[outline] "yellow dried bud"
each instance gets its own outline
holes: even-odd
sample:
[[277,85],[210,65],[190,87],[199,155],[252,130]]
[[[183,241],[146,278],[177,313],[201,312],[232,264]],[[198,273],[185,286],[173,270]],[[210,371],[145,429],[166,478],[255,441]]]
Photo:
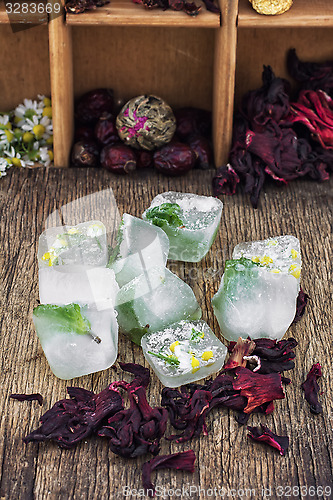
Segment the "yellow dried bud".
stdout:
[[281,14],[289,10],[292,5],[293,0],[250,0],[254,9],[260,14],[269,15],[276,15]]

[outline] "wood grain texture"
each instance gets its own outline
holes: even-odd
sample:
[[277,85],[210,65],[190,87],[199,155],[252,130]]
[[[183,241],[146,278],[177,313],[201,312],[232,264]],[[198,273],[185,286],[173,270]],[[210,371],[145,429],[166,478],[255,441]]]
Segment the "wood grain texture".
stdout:
[[[74,109],[73,86],[73,66],[72,37],[71,28],[65,24],[64,16],[56,15],[54,11],[50,17],[49,28],[50,75],[51,80],[52,102],[52,110],[54,145],[54,165],[58,167],[68,167],[70,163],[70,153],[74,136]],[[59,3],[58,0],[52,0],[53,4]],[[64,5],[65,0],[60,1]]]
[[[0,183],[0,265],[1,299],[0,373],[1,379],[0,420],[1,499],[77,500],[122,499],[125,485],[134,490],[141,488],[140,467],[147,457],[130,460],[119,458],[110,452],[106,440],[93,438],[86,440],[72,450],[62,450],[52,443],[23,445],[22,437],[37,427],[40,416],[58,400],[64,398],[68,384],[96,391],[102,390],[109,383],[122,377],[118,367],[67,382],[53,377],[32,325],[32,311],[38,300],[37,241],[47,218],[54,210],[81,197],[112,188],[120,213],[127,212],[138,217],[160,191],[173,190],[210,195],[213,171],[194,171],[181,178],[169,178],[146,171],[137,172],[130,177],[119,177],[97,169],[45,169],[23,170],[11,169]],[[299,323],[291,327],[287,334],[298,339],[296,366],[290,374],[293,383],[286,388],[286,399],[276,402],[274,414],[266,417],[255,415],[250,417],[249,425],[267,424],[276,433],[289,435],[291,443],[285,458],[270,448],[248,441],[246,429],[236,423],[233,412],[225,409],[215,409],[208,417],[208,434],[183,445],[163,441],[161,454],[193,448],[197,456],[195,474],[164,470],[152,475],[158,487],[175,488],[223,488],[227,491],[256,490],[252,498],[263,499],[262,488],[271,488],[271,498],[279,499],[277,487],[332,486],[333,399],[332,394],[332,280],[331,272],[332,238],[331,227],[332,183],[317,184],[303,180],[282,188],[272,184],[265,187],[258,210],[252,208],[247,197],[242,192],[232,197],[222,197],[224,209],[217,238],[206,258],[199,264],[172,263],[169,267],[191,286],[203,310],[203,317],[219,336],[219,330],[210,305],[211,297],[217,290],[225,260],[230,257],[233,247],[241,241],[283,234],[295,234],[300,240],[303,259],[302,286],[311,298],[306,314]],[[323,376],[320,383],[324,413],[318,416],[311,415],[300,386],[314,361],[323,365]],[[118,360],[146,364],[139,348],[121,335]],[[9,395],[16,392],[41,393],[45,399],[42,409],[36,402],[20,402],[9,399]],[[158,405],[162,386],[153,374],[147,395],[150,403]],[[192,489],[191,499],[205,498]],[[301,498],[320,498],[308,495]],[[102,208],[108,214],[109,206]]]
[[12,29],[10,25],[0,25],[0,83],[1,87],[0,98],[0,111],[8,111],[13,109],[22,102],[24,98],[35,99],[38,94],[51,95],[50,84],[50,72],[48,46],[48,39],[47,24],[28,28],[23,31],[13,33]]
[[227,163],[232,140],[232,129],[234,105],[234,96],[236,63],[237,30],[236,23],[238,8],[238,2],[234,0],[227,1],[221,1],[220,5],[222,17],[222,26],[216,31],[215,36],[214,70],[213,77],[213,108],[212,113],[214,154],[215,164],[217,167]]

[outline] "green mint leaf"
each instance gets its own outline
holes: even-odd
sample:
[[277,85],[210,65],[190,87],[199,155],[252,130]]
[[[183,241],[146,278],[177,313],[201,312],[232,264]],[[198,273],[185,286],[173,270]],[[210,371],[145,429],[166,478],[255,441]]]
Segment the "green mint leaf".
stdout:
[[49,304],[41,304],[34,309],[34,316],[46,319],[51,323],[55,323],[64,331],[69,332],[67,333],[73,332],[81,335],[90,333],[91,325],[88,319],[82,316],[80,306],[77,304],[69,304],[64,306],[60,306]]
[[185,225],[180,217],[182,212],[180,206],[175,203],[164,203],[156,207],[151,208],[146,211],[145,217],[153,224],[160,227],[167,225],[174,228],[179,227]]

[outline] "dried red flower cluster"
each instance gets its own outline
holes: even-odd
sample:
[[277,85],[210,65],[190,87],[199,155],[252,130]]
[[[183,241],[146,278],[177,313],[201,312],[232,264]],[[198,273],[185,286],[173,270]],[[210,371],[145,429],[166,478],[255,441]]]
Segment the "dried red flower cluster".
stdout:
[[256,208],[258,204],[260,193],[266,179],[270,178],[283,184],[300,177],[307,176],[314,180],[327,181],[333,168],[333,101],[332,96],[333,62],[320,64],[308,63],[301,63],[296,56],[296,52],[292,51],[288,61],[291,72],[304,86],[295,102],[291,102],[291,87],[288,81],[275,76],[270,66],[265,66],[262,77],[263,81],[262,88],[246,93],[234,121],[233,140],[229,158],[229,164],[221,166],[217,171],[213,181],[213,195],[226,194],[234,194],[239,181],[245,185],[245,192],[250,194],[251,203]]

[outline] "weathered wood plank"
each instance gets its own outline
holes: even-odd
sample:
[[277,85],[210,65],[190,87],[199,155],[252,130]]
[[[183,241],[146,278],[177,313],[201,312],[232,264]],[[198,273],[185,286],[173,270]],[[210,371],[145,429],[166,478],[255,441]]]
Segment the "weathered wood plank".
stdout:
[[[250,418],[250,425],[267,424],[273,431],[290,435],[291,444],[286,456],[282,457],[273,450],[248,441],[246,429],[236,423],[233,412],[216,408],[208,418],[208,434],[183,445],[163,441],[161,454],[193,448],[198,458],[194,475],[161,469],[154,478],[159,487],[184,489],[182,497],[191,492],[191,498],[201,498],[198,489],[218,488],[216,498],[222,497],[223,490],[237,498],[264,498],[262,488],[271,488],[271,498],[280,498],[278,487],[305,487],[332,486],[332,430],[333,408],[332,404],[331,275],[332,233],[331,228],[332,184],[300,181],[283,188],[270,185],[265,188],[259,209],[253,210],[247,197],[241,192],[233,197],[223,197],[224,208],[220,230],[211,251],[200,264],[171,263],[169,267],[191,285],[203,310],[203,316],[219,336],[219,330],[209,302],[218,287],[223,265],[237,242],[290,233],[300,237],[303,257],[302,286],[311,298],[305,317],[287,333],[298,340],[296,367],[290,374],[292,385],[286,388],[286,399],[277,403],[273,414],[266,417],[255,415]],[[148,172],[137,172],[130,177],[118,177],[101,170],[52,169],[12,170],[0,182],[0,259],[1,305],[0,367],[2,394],[0,402],[0,454],[2,466],[0,498],[79,499],[124,498],[124,488],[137,489],[141,488],[140,469],[146,458],[124,460],[110,453],[106,440],[91,438],[70,451],[62,450],[52,443],[24,445],[20,439],[38,425],[40,415],[59,399],[65,397],[66,385],[80,386],[96,391],[103,389],[108,383],[122,377],[119,368],[65,382],[55,378],[49,368],[33,328],[32,311],[38,300],[37,241],[47,218],[55,209],[80,197],[112,187],[121,215],[125,211],[139,217],[155,195],[168,189],[209,195],[213,172],[196,171],[180,178],[169,178]],[[324,376],[320,382],[324,412],[322,416],[312,416],[299,386],[312,364],[317,361],[322,364]],[[119,343],[119,360],[146,364],[139,348],[121,335]],[[37,402],[19,403],[8,398],[12,392],[40,392],[46,399],[41,409]],[[147,395],[152,404],[159,404],[161,385],[154,376]],[[134,493],[127,498],[138,498]]]

